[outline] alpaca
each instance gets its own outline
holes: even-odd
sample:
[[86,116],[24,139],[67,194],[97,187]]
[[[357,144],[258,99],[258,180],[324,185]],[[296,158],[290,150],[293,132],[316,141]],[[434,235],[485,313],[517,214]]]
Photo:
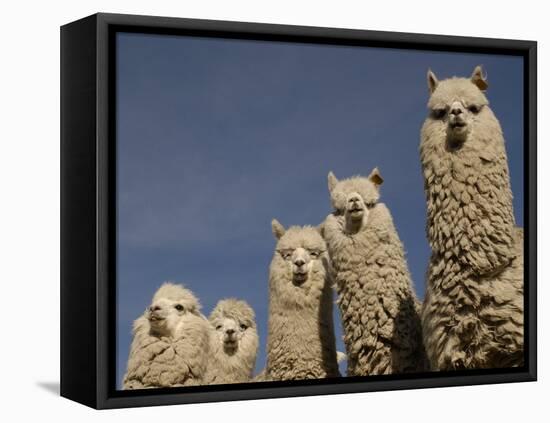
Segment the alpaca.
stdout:
[[417,310],[417,302],[401,242],[394,226],[390,212],[384,204],[378,202],[383,179],[376,167],[367,178],[358,176],[339,181],[331,171],[328,176],[329,189],[334,213],[330,214],[322,225],[322,231],[327,244],[336,286],[344,331],[344,339],[348,358],[347,376],[361,376],[421,371],[424,366],[424,353],[422,345],[420,320]]
[[428,71],[428,84],[431,95],[428,104],[430,112],[421,130],[420,152],[427,206],[427,235],[432,251],[429,266],[426,295],[422,315],[424,341],[432,370],[443,370],[523,366],[523,230],[515,226],[507,158],[501,127],[491,109],[484,93],[488,86],[482,70],[478,65],[470,78],[453,78],[439,81],[432,72]]
[[205,378],[205,384],[218,384],[247,382],[251,380],[256,360],[259,343],[255,320],[254,310],[244,301],[230,298],[219,301],[208,318],[212,327],[210,353],[210,358]]
[[127,372],[124,378],[123,389],[136,389],[196,385],[201,383],[206,370],[209,342],[210,325],[204,316],[200,312],[200,306],[199,302],[192,292],[182,286],[171,283],[164,283],[154,295],[151,305],[145,311],[143,315],[134,322],[132,343],[127,366]]
[[275,252],[271,262],[269,274],[269,312],[266,369],[254,380],[291,380],[314,379],[340,376],[337,363],[334,329],[332,317],[332,291],[327,272],[328,260],[325,242],[316,228],[309,226],[284,228],[278,221],[272,220],[272,231],[277,240]]

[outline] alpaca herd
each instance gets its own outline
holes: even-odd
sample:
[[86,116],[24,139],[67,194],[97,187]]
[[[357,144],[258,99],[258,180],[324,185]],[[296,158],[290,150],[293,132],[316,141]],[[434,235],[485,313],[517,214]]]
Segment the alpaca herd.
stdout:
[[268,329],[265,367],[259,375],[253,375],[259,343],[254,311],[245,301],[231,298],[220,300],[208,318],[201,313],[200,303],[191,291],[180,285],[165,283],[158,289],[145,313],[134,322],[133,337],[123,387],[128,389],[329,378],[340,377],[338,363],[343,354],[337,353],[332,315],[335,289],[343,327],[348,377],[431,371],[523,366],[523,230],[515,225],[507,159],[502,131],[485,95],[488,85],[481,68],[477,66],[470,78],[455,77],[440,81],[428,71],[429,112],[421,131],[420,154],[427,207],[427,236],[431,250],[426,280],[426,295],[422,304],[416,297],[403,246],[386,205],[379,201],[383,178],[376,167],[367,177],[356,176],[339,180],[331,171],[328,176],[329,195],[333,210],[319,226],[292,226],[285,229],[277,220],[271,222],[276,243],[269,271]]

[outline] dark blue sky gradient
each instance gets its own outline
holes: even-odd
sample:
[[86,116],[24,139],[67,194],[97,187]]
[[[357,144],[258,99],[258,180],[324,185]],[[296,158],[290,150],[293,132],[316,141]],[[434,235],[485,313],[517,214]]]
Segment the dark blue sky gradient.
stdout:
[[[186,284],[200,299],[207,315],[219,299],[230,296],[246,299],[256,311],[261,342],[257,370],[265,365],[268,294],[268,268],[275,244],[269,223],[275,217],[285,225],[319,224],[331,210],[326,180],[329,169],[341,178],[357,174],[366,175],[377,165],[385,179],[381,200],[389,206],[406,252],[418,297],[423,298],[429,250],[425,235],[425,203],[418,151],[420,128],[425,117],[427,100],[426,71],[430,67],[440,79],[454,75],[469,76],[476,64],[483,64],[488,74],[490,104],[502,124],[507,143],[517,223],[523,226],[523,65],[520,57],[288,43],[131,34],[117,35],[118,244],[117,325],[117,383],[121,381],[126,368],[132,321],[142,313],[158,286],[166,279]],[[344,351],[339,320],[336,321],[338,349]]]

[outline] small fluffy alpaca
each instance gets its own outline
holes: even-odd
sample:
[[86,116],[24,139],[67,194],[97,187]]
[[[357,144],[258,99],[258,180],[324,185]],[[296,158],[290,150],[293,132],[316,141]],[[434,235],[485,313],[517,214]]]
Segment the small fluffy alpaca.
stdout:
[[269,281],[269,306],[266,370],[255,380],[292,380],[315,379],[339,376],[336,353],[334,329],[332,317],[333,304],[332,291],[327,272],[328,258],[325,242],[316,228],[308,226],[303,227],[293,226],[286,230],[278,221],[272,220],[272,229],[277,241],[275,252],[270,266]]
[[328,176],[329,189],[334,213],[328,216],[322,226],[332,265],[344,330],[344,341],[346,346],[348,363],[347,376],[360,376],[399,373],[422,370],[424,365],[424,354],[422,345],[420,319],[417,310],[417,303],[403,249],[389,211],[383,203],[378,203],[380,185],[384,182],[376,167],[367,178],[358,176],[339,181],[331,171]]
[[484,93],[488,85],[481,69],[478,65],[470,78],[451,78],[440,82],[432,72],[428,71],[428,84],[431,95],[428,105],[430,112],[422,128],[420,150],[427,202],[427,233],[432,252],[429,268],[426,297],[422,313],[425,346],[432,368],[438,370],[523,366],[523,231],[515,225],[506,152],[500,124],[489,107],[489,103]]
[[192,292],[182,286],[171,283],[164,283],[154,295],[151,305],[145,311],[143,315],[134,322],[132,343],[127,366],[127,370],[123,383],[123,389],[136,389],[196,385],[201,383],[206,370],[209,347],[210,324],[200,312],[200,304]]
[[256,360],[259,341],[256,327],[254,310],[244,301],[231,298],[220,300],[208,318],[212,328],[210,351],[210,358],[205,379],[205,384],[221,384],[247,382],[251,380]]

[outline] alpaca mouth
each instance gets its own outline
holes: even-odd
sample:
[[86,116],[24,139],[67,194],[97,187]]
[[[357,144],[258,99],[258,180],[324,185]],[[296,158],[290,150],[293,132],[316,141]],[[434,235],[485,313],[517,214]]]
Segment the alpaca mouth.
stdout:
[[461,129],[467,126],[466,122],[462,121],[455,121],[450,123],[449,124],[450,128],[454,130],[457,129]]
[[237,353],[238,348],[238,344],[237,341],[224,341],[223,345],[223,349],[225,353],[229,355],[233,355]]
[[363,219],[364,213],[364,209],[359,207],[355,207],[353,208],[348,210],[348,216],[354,221],[358,221],[362,219]]
[[308,273],[306,272],[294,272],[293,275],[293,283],[299,285],[303,284],[306,281],[308,277]]
[[358,215],[363,213],[364,211],[364,209],[362,207],[358,206],[354,206],[353,208],[349,209],[349,213],[353,215]]
[[151,315],[147,318],[152,322],[162,321],[166,319],[165,318],[157,315]]
[[227,339],[229,340],[224,340],[224,346],[227,348],[236,348],[237,346],[237,340],[233,339]]

